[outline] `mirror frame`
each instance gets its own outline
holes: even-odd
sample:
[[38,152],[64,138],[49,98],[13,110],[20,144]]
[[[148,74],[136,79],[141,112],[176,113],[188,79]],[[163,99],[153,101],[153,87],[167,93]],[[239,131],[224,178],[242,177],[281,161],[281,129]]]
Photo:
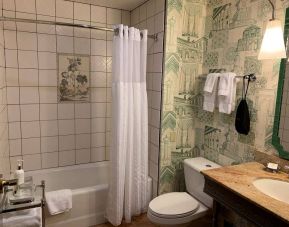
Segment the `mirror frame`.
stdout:
[[[278,151],[279,155],[280,158],[287,159],[289,160],[289,151],[286,151],[283,147],[280,141],[279,132],[280,117],[281,117],[282,102],[283,88],[284,84],[286,67],[286,62],[289,60],[286,58],[281,60],[279,74],[279,79],[277,91],[276,102],[273,130],[272,140],[272,144],[277,151]],[[284,40],[288,45],[287,41],[287,38],[289,34],[289,8],[286,8],[284,28]]]

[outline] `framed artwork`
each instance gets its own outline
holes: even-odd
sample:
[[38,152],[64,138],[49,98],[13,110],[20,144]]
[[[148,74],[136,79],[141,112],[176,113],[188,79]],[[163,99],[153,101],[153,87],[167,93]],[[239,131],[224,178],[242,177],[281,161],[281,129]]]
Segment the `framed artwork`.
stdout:
[[90,55],[69,54],[59,53],[57,58],[58,70],[58,102],[70,102],[74,101],[79,102],[90,102],[90,89],[89,91],[90,83]]

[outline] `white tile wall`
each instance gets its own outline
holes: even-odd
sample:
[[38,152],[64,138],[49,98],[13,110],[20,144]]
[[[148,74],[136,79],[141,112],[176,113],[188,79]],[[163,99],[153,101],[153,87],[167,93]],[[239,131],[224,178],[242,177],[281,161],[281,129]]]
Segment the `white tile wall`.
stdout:
[[154,41],[148,38],[148,47],[147,70],[147,89],[148,93],[149,115],[149,173],[153,180],[153,195],[156,196],[157,194],[158,182],[158,167],[159,145],[160,121],[161,98],[162,80],[163,54],[164,18],[165,0],[149,0],[142,5],[131,12],[131,23],[132,25],[141,29],[148,28],[148,34],[158,34],[158,41]]
[[[0,51],[5,49],[6,64],[7,98],[7,113],[9,110],[7,129],[7,135],[9,130],[10,160],[11,168],[15,169],[16,159],[24,158],[24,169],[29,170],[101,161],[108,159],[108,138],[110,127],[111,78],[112,32],[108,32],[51,25],[5,22],[4,29],[0,30],[4,34],[5,45],[0,43]],[[114,24],[121,23],[130,24],[130,12],[121,10],[61,0],[3,0],[3,14],[6,16],[44,20],[90,24],[105,27],[109,27]],[[57,96],[57,53],[69,53],[86,54],[91,56],[91,99],[89,103],[58,103]],[[0,56],[0,75],[1,73],[1,62],[5,62]]]
[[[19,120],[20,114],[19,109],[15,108],[10,108],[9,111],[11,115],[8,120],[8,107],[6,97],[7,90],[6,77],[5,64],[4,45],[4,41],[3,37],[8,35],[11,39],[9,45],[13,47],[15,43],[15,37],[13,33],[7,33],[4,36],[3,24],[1,21],[0,26],[0,85],[0,97],[2,97],[0,100],[0,136],[1,134],[0,141],[0,173],[4,175],[4,177],[9,177],[10,173],[9,150],[10,150],[9,135],[9,128],[13,129],[11,135],[16,139],[19,135],[19,123],[14,125],[15,124],[11,125],[7,122],[10,121]],[[12,154],[17,155],[21,146],[20,140],[17,140],[13,143],[12,141],[11,146]],[[16,81],[14,76],[9,82],[9,83],[14,85],[18,82]],[[2,3],[13,8],[9,2]],[[0,7],[2,11],[2,4]],[[14,100],[18,99],[11,99]]]

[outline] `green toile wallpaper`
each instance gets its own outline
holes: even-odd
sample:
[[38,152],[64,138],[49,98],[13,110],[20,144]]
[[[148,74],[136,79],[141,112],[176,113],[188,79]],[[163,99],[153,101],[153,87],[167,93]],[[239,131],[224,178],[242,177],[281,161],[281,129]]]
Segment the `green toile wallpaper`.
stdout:
[[[254,160],[254,149],[272,154],[276,152],[272,147],[271,143],[275,103],[278,81],[280,60],[257,61],[257,57],[267,22],[271,15],[271,7],[267,0],[167,0],[166,36],[165,51],[165,66],[163,84],[163,97],[161,127],[161,140],[159,182],[159,194],[174,191],[185,191],[185,185],[183,171],[183,160],[190,157],[202,156],[222,165],[229,165]],[[207,112],[202,109],[203,101],[203,90],[206,74],[213,69],[222,69],[235,72],[238,76],[250,73],[256,73],[257,81],[250,84],[248,99],[251,115],[251,131],[248,136],[238,135],[234,128],[235,110],[231,115],[221,114],[216,109],[214,113]],[[283,21],[286,7],[284,2],[280,0],[275,0],[277,17]],[[237,94],[237,105],[240,99],[242,83],[238,83]]]

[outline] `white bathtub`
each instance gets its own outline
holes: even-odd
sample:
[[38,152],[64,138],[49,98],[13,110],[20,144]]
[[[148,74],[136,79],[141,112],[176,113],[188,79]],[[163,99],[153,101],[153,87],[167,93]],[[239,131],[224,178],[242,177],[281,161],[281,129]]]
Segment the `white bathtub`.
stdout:
[[[46,186],[46,191],[50,191],[62,189],[72,189],[73,203],[73,207],[71,211],[59,215],[51,216],[46,213],[46,226],[51,227],[87,227],[106,222],[104,215],[108,186],[108,162],[100,162],[98,163],[84,164],[80,165],[35,171],[26,172],[26,176],[33,176],[33,179],[36,184],[40,184],[41,180],[45,180]],[[152,196],[152,179],[149,177],[148,188],[150,200]]]

